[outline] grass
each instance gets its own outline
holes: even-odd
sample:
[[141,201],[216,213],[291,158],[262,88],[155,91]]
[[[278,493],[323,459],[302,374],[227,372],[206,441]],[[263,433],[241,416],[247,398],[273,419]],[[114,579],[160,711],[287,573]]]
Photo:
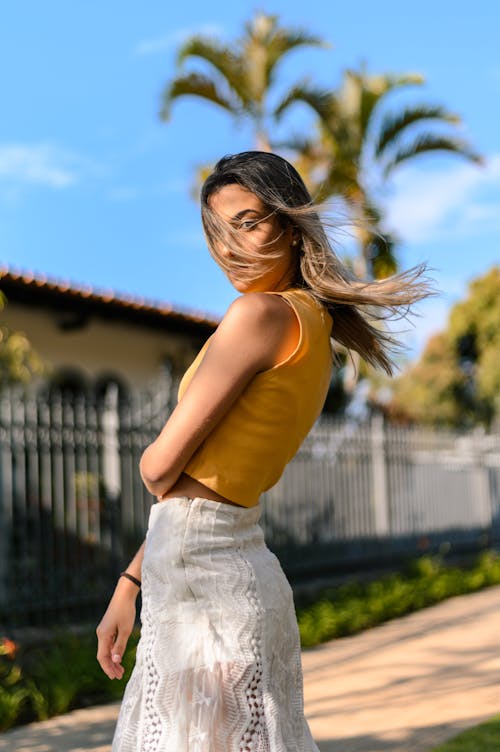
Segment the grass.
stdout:
[[500,749],[500,714],[491,718],[487,721],[477,726],[462,732],[447,742],[434,748],[431,752],[498,752]]

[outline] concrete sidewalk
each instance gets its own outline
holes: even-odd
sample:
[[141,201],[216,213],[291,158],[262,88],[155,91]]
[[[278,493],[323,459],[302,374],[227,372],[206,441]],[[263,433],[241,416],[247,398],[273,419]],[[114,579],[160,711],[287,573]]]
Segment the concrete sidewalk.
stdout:
[[500,587],[496,586],[477,593],[453,598],[440,604],[371,629],[357,636],[339,639],[303,653],[306,711],[312,732],[322,752],[423,752],[500,712]]
[[[303,652],[305,708],[312,732],[322,752],[424,752],[468,727],[475,725],[500,711],[500,585],[471,595],[457,597],[430,608],[371,629],[359,635],[336,640]],[[0,750],[7,752],[109,752],[119,704],[114,703],[94,708],[80,710],[39,723],[31,724],[0,735]]]

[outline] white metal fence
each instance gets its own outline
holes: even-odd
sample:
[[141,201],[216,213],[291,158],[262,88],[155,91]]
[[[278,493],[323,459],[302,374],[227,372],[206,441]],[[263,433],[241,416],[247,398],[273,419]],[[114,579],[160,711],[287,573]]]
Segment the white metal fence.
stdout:
[[[122,400],[111,386],[104,399],[45,397],[5,388],[0,396],[0,625],[49,624],[59,619],[98,616],[120,570],[134,554],[143,539],[152,498],[143,487],[137,465],[144,448],[159,433],[173,405],[176,386],[167,379]],[[390,558],[408,556],[441,543],[476,546],[498,541],[500,525],[500,434],[462,434],[386,426],[379,415],[364,424],[323,418],[315,426],[278,484],[262,497],[262,524],[269,547],[277,553],[290,579],[359,567],[374,567]]]
[[477,432],[462,434],[450,431],[436,431],[421,427],[405,428],[385,424],[381,415],[374,415],[369,422],[361,424],[323,418],[313,429],[280,481],[267,495],[263,517],[272,542],[288,572],[299,577],[302,571],[341,570],[354,563],[377,568],[378,564],[436,547],[440,544],[480,547],[500,541],[500,435]]

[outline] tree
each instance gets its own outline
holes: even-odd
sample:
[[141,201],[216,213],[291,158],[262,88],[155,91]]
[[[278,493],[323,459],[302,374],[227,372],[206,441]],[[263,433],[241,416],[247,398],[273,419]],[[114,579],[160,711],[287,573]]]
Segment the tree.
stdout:
[[419,361],[394,381],[392,398],[385,407],[388,414],[395,419],[444,426],[466,428],[479,424],[489,428],[500,419],[500,266],[494,266],[487,274],[471,282],[467,298],[453,307],[450,313],[446,330],[432,337],[429,341]]
[[[390,93],[400,88],[425,83],[421,74],[390,75],[386,74],[369,75],[363,62],[360,71],[345,69],[339,90],[318,89],[306,83],[293,88],[277,108],[278,117],[300,100],[311,108],[318,116],[318,133],[311,139],[292,139],[287,145],[296,155],[296,163],[308,177],[309,188],[319,201],[340,195],[346,202],[353,218],[361,220],[360,226],[353,228],[359,240],[360,253],[354,264],[355,271],[362,278],[382,278],[396,272],[395,236],[383,229],[383,212],[368,184],[369,171],[381,173],[383,183],[398,166],[424,153],[438,151],[452,152],[477,164],[484,164],[484,158],[473,150],[470,144],[453,134],[447,135],[429,130],[429,123],[459,125],[461,118],[442,107],[425,104],[406,106],[392,113],[386,112],[386,102]],[[369,220],[373,229],[362,226],[364,221]]]
[[[45,367],[40,357],[35,351],[24,333],[11,331],[5,326],[0,325],[0,388],[8,384],[19,383],[28,384],[34,377],[45,374]],[[6,299],[0,291],[0,311],[5,305]]]
[[[299,46],[325,44],[321,39],[304,31],[280,27],[277,16],[257,13],[254,19],[246,24],[244,34],[231,45],[225,45],[212,38],[194,36],[179,49],[178,58],[180,69],[189,58],[198,58],[209,65],[209,72],[181,72],[164,90],[161,118],[168,119],[173,101],[183,96],[197,96],[221,107],[237,120],[247,119],[252,123],[256,148],[293,154],[291,159],[304,177],[314,197],[319,201],[338,196],[346,203],[360,250],[354,259],[346,261],[361,279],[383,278],[397,272],[396,246],[400,240],[384,226],[384,215],[368,179],[371,169],[380,172],[383,183],[398,166],[422,154],[439,150],[454,153],[477,164],[483,164],[484,160],[469,144],[454,133],[450,135],[430,130],[430,124],[456,126],[461,123],[460,117],[442,107],[425,104],[405,106],[391,113],[387,111],[386,102],[391,92],[406,86],[423,84],[424,78],[418,74],[392,75],[387,74],[369,75],[363,62],[361,70],[345,69],[338,90],[319,88],[307,80],[290,87],[278,104],[271,104],[270,94],[275,91],[276,67],[287,53]],[[289,108],[298,103],[305,103],[317,116],[316,132],[311,138],[295,137],[278,143],[273,136],[272,128]],[[347,392],[352,393],[360,376],[369,372],[355,351],[344,372],[344,386]],[[210,168],[200,169],[199,177],[203,180]]]
[[[350,265],[361,279],[384,278],[398,271],[396,251],[399,238],[384,227],[384,213],[369,184],[368,175],[379,172],[383,184],[398,166],[422,154],[439,150],[454,153],[481,166],[485,160],[465,141],[454,134],[448,135],[429,130],[429,123],[457,125],[461,122],[461,117],[440,107],[426,104],[408,105],[389,114],[386,108],[387,96],[398,88],[423,84],[424,78],[418,74],[391,75],[387,74],[369,75],[363,62],[360,71],[345,69],[339,90],[318,89],[306,83],[295,87],[276,109],[279,116],[300,100],[312,109],[318,117],[317,135],[310,139],[295,138],[285,144],[295,155],[295,165],[307,177],[308,187],[318,201],[339,195],[346,204],[358,243],[359,252]],[[369,369],[354,351],[344,373],[344,388],[352,394],[360,377],[369,374]]]
[[[163,103],[160,116],[164,121],[169,118],[173,102],[181,97],[194,96],[207,100],[226,110],[237,121],[250,120],[254,135],[256,149],[269,151],[271,147],[270,127],[276,116],[276,108],[271,102],[271,95],[275,88],[278,67],[287,54],[298,47],[309,46],[326,46],[324,41],[302,29],[293,29],[279,26],[278,16],[258,12],[253,19],[245,24],[243,35],[228,46],[211,37],[196,35],[187,40],[179,49],[177,59],[180,72],[166,87],[163,93]],[[208,65],[209,72],[183,72],[185,62],[193,57]]]

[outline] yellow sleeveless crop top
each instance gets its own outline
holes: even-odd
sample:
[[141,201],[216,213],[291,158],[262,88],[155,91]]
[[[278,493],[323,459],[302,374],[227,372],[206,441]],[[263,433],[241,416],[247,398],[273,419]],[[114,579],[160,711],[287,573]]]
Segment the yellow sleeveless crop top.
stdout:
[[[272,487],[280,478],[286,465],[296,453],[323,408],[330,382],[332,367],[332,353],[330,341],[332,318],[326,309],[306,290],[293,288],[283,291],[269,291],[269,294],[279,294],[292,306],[300,323],[299,341],[295,350],[287,359],[269,369],[256,374],[230,409],[193,455],[185,467],[184,472],[230,500],[246,507],[257,505],[261,493]],[[178,400],[182,397],[203,358],[209,338],[181,380],[178,391]]]

